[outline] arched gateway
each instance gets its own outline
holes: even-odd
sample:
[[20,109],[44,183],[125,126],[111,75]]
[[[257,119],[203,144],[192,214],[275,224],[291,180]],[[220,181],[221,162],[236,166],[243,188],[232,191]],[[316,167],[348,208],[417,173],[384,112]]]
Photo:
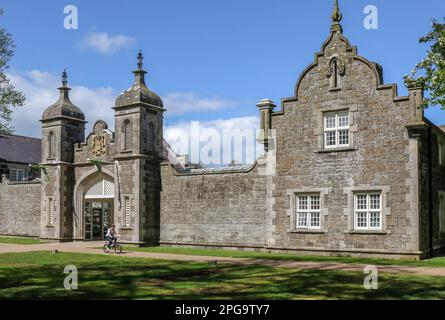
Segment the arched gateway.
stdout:
[[121,242],[139,245],[158,245],[160,230],[159,214],[160,182],[160,163],[162,156],[163,103],[160,97],[145,85],[145,72],[142,68],[142,53],[138,53],[138,69],[134,71],[134,83],[130,88],[117,97],[114,108],[115,126],[114,133],[103,120],[99,120],[94,124],[92,132],[85,138],[85,117],[82,111],[70,101],[66,71],[63,74],[59,100],[44,111],[42,119],[42,165],[48,175],[42,181],[41,238],[53,241],[78,241],[103,239],[105,231],[110,223],[116,224]]
[[108,228],[114,221],[114,212],[115,186],[113,173],[103,169],[102,172],[96,171],[83,178],[77,186],[76,184],[74,196],[75,206],[73,221],[73,231],[75,239],[88,241],[93,240],[102,240],[105,236]]

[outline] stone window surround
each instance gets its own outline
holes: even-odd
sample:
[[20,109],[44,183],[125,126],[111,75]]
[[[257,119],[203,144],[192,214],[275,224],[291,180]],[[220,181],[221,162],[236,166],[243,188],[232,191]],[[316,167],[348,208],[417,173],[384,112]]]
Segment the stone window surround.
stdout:
[[[314,133],[317,137],[318,143],[318,148],[317,153],[325,153],[343,151],[353,151],[358,150],[354,143],[354,133],[358,132],[357,124],[355,122],[355,114],[358,110],[358,105],[353,105],[348,108],[339,106],[330,106],[315,108],[314,110],[314,114],[317,118],[317,125],[314,129]],[[336,148],[325,148],[324,139],[324,133],[325,119],[324,114],[330,112],[340,112],[343,111],[349,111],[349,146]]]
[[[53,196],[49,196],[45,198],[45,202],[46,222],[46,227],[49,228],[54,228],[55,226],[56,214],[56,201]],[[52,218],[52,225],[50,220],[51,220],[50,216],[51,212],[51,206],[53,210],[52,213],[53,217]]]
[[50,161],[52,160],[56,160],[56,136],[55,132],[51,130],[48,134],[47,139],[48,146],[47,155],[46,159]]
[[134,139],[133,126],[133,122],[128,118],[123,120],[121,130],[122,135],[121,148],[121,153],[132,153],[133,151]]
[[[361,185],[363,186],[352,187],[348,187],[344,188],[344,193],[347,197],[347,206],[344,210],[344,215],[347,216],[348,224],[348,230],[344,233],[357,234],[381,234],[383,235],[392,233],[387,228],[386,221],[386,217],[391,214],[391,209],[387,205],[388,197],[387,197],[391,190],[390,186],[379,186]],[[356,230],[354,227],[354,206],[355,194],[360,193],[365,193],[367,192],[371,193],[380,192],[381,194],[381,230]]]
[[[302,189],[292,189],[287,191],[287,195],[290,201],[290,206],[287,211],[287,215],[289,218],[289,225],[287,229],[288,233],[317,234],[322,234],[326,233],[325,224],[325,218],[328,214],[328,209],[325,202],[325,197],[329,192],[329,188],[304,188]],[[312,194],[316,194],[320,196],[320,229],[297,229],[296,224],[296,212],[297,207],[296,200],[298,195],[309,195]]]
[[[133,208],[134,198],[132,194],[122,194],[121,196],[121,200],[123,205],[121,207],[121,213],[122,221],[120,229],[123,230],[133,230],[133,216],[134,210],[131,208]],[[130,226],[126,226],[126,208],[125,201],[128,197],[130,204]]]

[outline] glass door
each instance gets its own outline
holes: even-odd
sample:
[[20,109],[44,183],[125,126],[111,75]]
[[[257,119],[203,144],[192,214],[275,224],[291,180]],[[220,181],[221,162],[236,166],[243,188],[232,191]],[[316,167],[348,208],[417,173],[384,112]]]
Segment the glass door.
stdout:
[[103,238],[105,238],[108,231],[108,229],[112,223],[112,203],[106,202],[107,203],[103,203]]
[[104,240],[109,227],[113,222],[113,202],[106,202],[85,202],[85,218],[84,222],[85,230],[85,240],[89,241],[94,240]]
[[92,240],[92,222],[91,207],[91,203],[86,203],[85,212],[85,225],[84,223],[85,229],[85,240]]
[[102,213],[103,209],[101,208],[93,208],[92,211],[92,236],[93,240],[101,240],[103,239],[102,232],[102,220],[103,218]]

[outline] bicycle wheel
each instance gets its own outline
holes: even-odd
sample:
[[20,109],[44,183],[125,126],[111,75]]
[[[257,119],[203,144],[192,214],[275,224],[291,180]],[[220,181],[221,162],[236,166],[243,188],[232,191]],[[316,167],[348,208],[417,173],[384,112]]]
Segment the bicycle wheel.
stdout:
[[115,243],[114,250],[116,254],[118,254],[122,253],[122,247],[120,245],[116,244]]
[[103,247],[103,251],[106,253],[109,253],[110,251],[110,249],[108,245],[106,243]]

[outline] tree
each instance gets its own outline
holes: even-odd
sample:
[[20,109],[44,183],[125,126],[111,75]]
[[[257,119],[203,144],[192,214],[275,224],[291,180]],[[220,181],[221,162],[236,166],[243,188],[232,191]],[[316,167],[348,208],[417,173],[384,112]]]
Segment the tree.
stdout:
[[408,87],[419,86],[423,88],[429,95],[425,97],[423,107],[439,105],[445,110],[445,24],[433,20],[432,29],[427,35],[419,39],[419,43],[431,43],[431,46],[428,50],[426,58],[417,64],[411,73],[404,78],[405,83]]
[[[15,130],[10,124],[12,117],[13,109],[23,106],[25,101],[25,97],[23,93],[15,89],[7,75],[6,72],[9,67],[9,63],[14,53],[15,46],[10,33],[9,34],[5,28],[0,28],[0,133],[11,133]],[[0,16],[4,11],[0,8]]]

